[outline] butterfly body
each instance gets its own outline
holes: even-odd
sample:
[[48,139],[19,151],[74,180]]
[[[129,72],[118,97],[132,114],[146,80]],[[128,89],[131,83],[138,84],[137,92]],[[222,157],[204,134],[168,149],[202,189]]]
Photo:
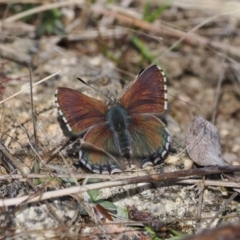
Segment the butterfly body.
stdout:
[[56,102],[60,112],[70,131],[76,134],[84,133],[79,154],[80,161],[93,172],[106,174],[119,172],[133,165],[144,167],[148,165],[156,164],[158,161],[163,160],[168,151],[170,139],[170,135],[165,125],[157,116],[167,109],[166,79],[162,70],[158,67],[153,65],[142,72],[133,83],[116,102],[108,107],[105,103],[68,88],[59,88],[56,93]]
[[128,128],[130,123],[129,118],[127,115],[127,113],[124,108],[119,105],[110,108],[107,114],[107,117],[108,123],[114,137],[114,143],[116,146],[121,155],[126,161],[129,166],[130,164],[130,159],[132,155],[131,148],[131,137]]
[[111,129],[114,131],[119,132],[126,130],[129,124],[127,117],[127,113],[124,108],[119,105],[115,105],[117,106],[110,107],[107,113],[107,120]]

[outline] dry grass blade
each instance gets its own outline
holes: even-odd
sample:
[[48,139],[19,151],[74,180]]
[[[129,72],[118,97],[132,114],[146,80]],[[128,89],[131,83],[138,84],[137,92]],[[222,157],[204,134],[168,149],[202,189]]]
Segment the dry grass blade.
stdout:
[[[43,79],[37,82],[32,85],[33,87],[38,85],[46,81],[62,72],[68,69],[66,68],[64,69],[63,69]],[[16,93],[5,99],[1,101],[0,100],[0,105],[9,100],[12,98],[13,98],[26,91],[30,89],[30,86]]]
[[24,203],[36,202],[48,199],[79,193],[82,193],[90,190],[106,188],[117,186],[122,186],[122,185],[138,183],[165,181],[163,182],[171,181],[174,179],[181,177],[197,176],[202,176],[210,174],[225,173],[231,173],[240,171],[240,166],[234,167],[212,167],[199,169],[180,171],[173,172],[161,174],[157,174],[138,177],[134,177],[122,180],[117,180],[103,183],[99,183],[81,186],[64,189],[42,193],[39,195],[29,196],[25,196],[17,198],[11,199],[2,199],[0,202],[0,207],[8,206],[17,205]]
[[[191,30],[187,32],[185,32],[168,27],[161,26],[161,27],[155,25],[134,17],[114,11],[114,6],[113,9],[97,5],[94,5],[92,8],[93,11],[97,13],[107,15],[113,17],[118,20],[122,21],[123,23],[138,27],[144,30],[152,32],[156,34],[160,34],[169,37],[173,37],[179,39],[169,50],[173,49],[183,41],[191,45],[196,46],[203,45],[221,50],[222,51],[227,51],[233,55],[240,56],[240,51],[238,47],[230,46],[227,44],[215,41],[210,41],[209,39],[194,33],[198,29],[210,22],[214,19],[218,18],[220,15],[216,15],[207,19],[203,22]],[[231,11],[223,14],[222,15],[230,15],[236,11]]]
[[84,4],[84,1],[78,0],[66,0],[68,1],[54,3],[42,5],[26,11],[16,14],[13,16],[9,17],[5,19],[4,20],[4,21],[0,22],[0,28],[1,28],[3,23],[5,22],[7,23],[16,21],[25,17],[31,15],[45,11],[66,6],[77,4],[79,5]]

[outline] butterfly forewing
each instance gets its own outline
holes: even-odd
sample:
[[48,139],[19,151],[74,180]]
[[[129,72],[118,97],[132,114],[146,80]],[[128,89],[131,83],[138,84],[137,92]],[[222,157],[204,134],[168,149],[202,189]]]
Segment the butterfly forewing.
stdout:
[[160,114],[162,112],[167,109],[167,93],[166,78],[164,73],[160,67],[153,65],[148,68],[141,73],[137,78],[133,84],[127,90],[122,97],[119,102],[127,111],[130,115],[148,113]]
[[56,92],[56,102],[59,108],[59,111],[67,125],[69,130],[73,132],[74,134],[78,134],[82,132],[95,125],[103,124],[106,120],[106,116],[107,108],[106,104],[96,99],[87,96],[79,92],[69,88],[60,87]]

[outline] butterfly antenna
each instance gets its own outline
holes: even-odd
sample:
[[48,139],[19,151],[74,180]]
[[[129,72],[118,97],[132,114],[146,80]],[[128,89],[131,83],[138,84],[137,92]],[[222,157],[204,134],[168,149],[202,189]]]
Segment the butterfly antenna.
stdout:
[[109,100],[110,100],[111,103],[113,103],[113,100],[109,97],[104,94],[104,93],[97,89],[93,87],[89,84],[85,82],[85,81],[80,78],[77,78],[79,81],[86,85],[90,87],[96,91]]

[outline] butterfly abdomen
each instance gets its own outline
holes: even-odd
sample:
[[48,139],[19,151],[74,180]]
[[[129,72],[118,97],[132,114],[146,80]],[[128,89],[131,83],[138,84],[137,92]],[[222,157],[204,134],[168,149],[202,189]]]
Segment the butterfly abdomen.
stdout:
[[124,130],[126,131],[118,132],[117,135],[117,140],[120,152],[120,153],[126,161],[127,161],[128,165],[132,165],[131,164],[130,160],[132,156],[131,143],[131,142],[128,130]]
[[116,147],[118,148],[121,155],[124,158],[130,163],[130,159],[132,154],[131,147],[131,139],[129,135],[128,126],[129,126],[129,122],[126,111],[120,106],[118,104],[117,106],[111,107],[108,112],[107,116],[107,120],[111,130],[112,130],[114,134]]

